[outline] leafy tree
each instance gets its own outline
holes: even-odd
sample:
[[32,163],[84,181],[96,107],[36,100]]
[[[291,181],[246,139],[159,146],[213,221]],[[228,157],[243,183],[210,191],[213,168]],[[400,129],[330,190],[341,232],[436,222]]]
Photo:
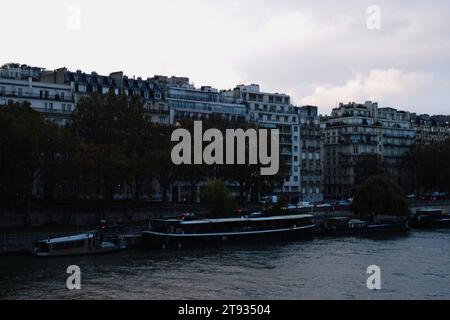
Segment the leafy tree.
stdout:
[[409,206],[401,189],[393,179],[386,175],[381,174],[372,176],[359,186],[357,188],[353,203],[353,208],[354,212],[363,218],[369,218],[375,215],[387,215],[406,216],[410,215]]
[[82,98],[79,102],[76,111],[72,114],[71,129],[79,140],[81,144],[79,157],[83,165],[82,173],[89,175],[83,179],[93,188],[96,199],[111,200],[118,187],[124,183],[135,184],[135,196],[137,200],[141,189],[143,178],[151,176],[149,157],[148,151],[152,149],[149,145],[151,131],[144,117],[144,111],[142,102],[139,97],[116,96],[112,91],[107,96],[96,94]]
[[57,144],[55,139],[59,134],[59,129],[56,125],[45,120],[41,114],[31,109],[28,103],[22,104],[9,104],[0,108],[0,193],[2,210],[15,206],[19,202],[25,202],[25,211],[24,224],[28,225],[28,216],[30,209],[34,184],[43,173],[45,165],[49,166],[52,161],[56,158],[57,150]]
[[376,175],[380,175],[387,174],[385,164],[380,156],[376,154],[364,154],[360,156],[358,161],[355,167],[355,185],[359,185],[363,184],[366,180],[372,176]]
[[202,193],[202,198],[203,202],[207,205],[210,214],[216,216],[225,215],[229,215],[233,213],[236,208],[236,204],[232,195],[230,191],[226,186],[224,182],[219,180],[215,180],[213,181],[209,181],[207,185],[203,188]]

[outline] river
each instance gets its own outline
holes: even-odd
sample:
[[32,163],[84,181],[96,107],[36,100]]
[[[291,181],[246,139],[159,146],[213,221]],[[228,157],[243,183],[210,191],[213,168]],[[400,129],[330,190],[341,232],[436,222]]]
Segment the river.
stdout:
[[[408,235],[396,237],[370,238],[351,237],[337,238],[319,238],[309,241],[263,245],[249,244],[238,247],[210,248],[192,250],[150,251],[135,249],[107,255],[42,259],[25,256],[0,256],[0,299],[258,299],[450,299],[450,230],[429,231],[413,231]],[[69,265],[78,265],[81,269],[81,290],[70,291],[66,287],[66,270]],[[366,289],[367,269],[371,264],[381,267],[381,290],[373,291]]]

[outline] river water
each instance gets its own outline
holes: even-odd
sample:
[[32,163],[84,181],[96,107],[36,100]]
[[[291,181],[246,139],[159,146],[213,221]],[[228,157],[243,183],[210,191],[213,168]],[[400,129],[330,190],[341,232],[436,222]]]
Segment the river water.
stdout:
[[[339,238],[320,238],[309,241],[263,245],[248,244],[240,247],[208,248],[192,250],[150,251],[135,249],[107,255],[43,259],[24,256],[0,256],[0,299],[289,299],[450,299],[450,230],[430,231],[413,231],[408,235],[396,237],[370,238],[351,237]],[[66,270],[69,265],[78,265],[81,269],[81,290],[70,291],[66,287]],[[367,268],[371,265],[378,265],[381,269],[381,291],[371,291],[367,289]]]

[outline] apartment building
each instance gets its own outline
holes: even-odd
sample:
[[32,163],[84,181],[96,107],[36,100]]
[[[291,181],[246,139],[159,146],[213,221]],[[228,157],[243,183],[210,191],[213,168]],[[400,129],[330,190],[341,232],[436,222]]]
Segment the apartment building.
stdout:
[[9,64],[4,66],[0,70],[0,105],[19,102],[28,102],[32,109],[43,113],[47,119],[54,121],[62,126],[66,125],[76,104],[74,93],[70,85],[45,83],[38,80],[44,69],[40,68],[33,68],[25,65]]
[[164,92],[169,105],[170,115],[170,123],[173,124],[187,118],[197,120],[204,120],[209,119],[212,115],[234,122],[243,121],[247,120],[247,112],[245,106],[225,97],[216,89],[209,86],[204,86],[197,88],[189,82],[189,78],[181,77],[171,77],[155,76],[152,80],[159,84]]
[[379,155],[383,160],[391,176],[395,178],[400,184],[406,184],[408,179],[407,173],[404,165],[405,157],[415,145],[415,131],[411,125],[411,117],[409,113],[390,108],[379,108],[377,103],[369,101],[364,104],[351,103],[347,104],[340,104],[338,108],[334,109],[329,117],[324,119],[326,126],[324,130],[324,150],[325,160],[324,169],[325,173],[324,186],[326,196],[344,198],[352,196],[354,192],[356,178],[358,171],[358,163],[367,154]]
[[293,158],[299,157],[300,175],[300,200],[314,203],[323,201],[324,197],[323,192],[323,148],[324,144],[323,137],[323,131],[324,125],[321,124],[318,112],[318,108],[314,106],[302,106],[304,107],[295,108],[299,116],[300,130],[300,140],[299,153]]
[[412,125],[416,132],[416,144],[426,144],[441,143],[445,141],[450,138],[450,116],[431,116],[427,114],[418,115],[414,113],[411,116],[411,121]]
[[248,121],[257,124],[259,128],[275,129],[279,129],[280,135],[280,147],[282,157],[288,168],[286,177],[286,181],[282,188],[273,192],[288,196],[292,200],[299,197],[300,170],[298,154],[300,149],[300,140],[299,117],[291,103],[289,95],[277,93],[273,93],[261,92],[259,84],[252,84],[250,85],[239,85],[232,90],[222,91],[222,95],[228,99],[232,99],[238,103],[245,105],[248,115]]
[[90,73],[86,73],[79,70],[75,72],[70,71],[65,68],[61,68],[56,70],[43,72],[40,77],[41,81],[46,83],[63,84],[71,87],[74,93],[76,102],[81,97],[94,93],[107,94],[111,91],[117,95],[122,94],[126,96],[137,96],[141,97],[144,103],[145,116],[150,121],[159,124],[169,124],[169,109],[168,102],[164,100],[162,92],[160,88],[152,79],[130,78],[124,75],[123,72],[114,72],[109,75],[100,75],[95,72]]

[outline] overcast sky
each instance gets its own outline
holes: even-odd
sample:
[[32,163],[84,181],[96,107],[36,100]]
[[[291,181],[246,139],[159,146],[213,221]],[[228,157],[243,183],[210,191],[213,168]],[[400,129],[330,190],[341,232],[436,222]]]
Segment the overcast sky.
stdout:
[[[130,76],[151,76],[155,74],[188,76],[196,86],[209,85],[221,89],[231,88],[240,83],[259,83],[263,91],[289,93],[295,105],[313,104],[319,106],[321,114],[326,114],[339,102],[374,100],[382,105],[422,113],[450,113],[450,2],[446,0],[391,0],[385,1],[343,0],[264,0],[159,0],[94,0],[15,0],[0,2],[0,26],[2,31],[0,55],[0,63],[18,62],[52,69],[65,66],[72,70],[94,71],[103,74],[121,70]],[[377,13],[367,9],[371,4],[381,8],[380,29],[377,29]]]

